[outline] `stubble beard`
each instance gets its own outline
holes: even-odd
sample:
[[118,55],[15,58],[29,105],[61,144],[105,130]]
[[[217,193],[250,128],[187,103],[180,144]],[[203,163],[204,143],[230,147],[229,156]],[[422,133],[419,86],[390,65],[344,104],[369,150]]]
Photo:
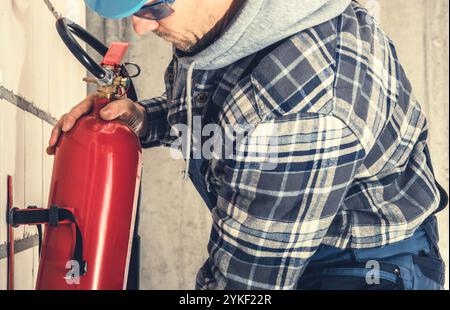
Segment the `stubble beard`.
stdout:
[[157,29],[153,31],[157,36],[166,41],[173,44],[178,50],[185,52],[189,52],[193,49],[197,42],[193,42],[181,39],[174,35]]

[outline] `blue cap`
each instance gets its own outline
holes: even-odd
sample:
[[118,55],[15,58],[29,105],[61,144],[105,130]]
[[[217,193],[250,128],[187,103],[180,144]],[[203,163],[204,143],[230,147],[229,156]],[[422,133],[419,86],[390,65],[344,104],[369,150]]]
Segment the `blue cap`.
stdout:
[[113,19],[118,19],[128,17],[132,15],[141,9],[145,4],[149,0],[85,0],[86,5],[92,10],[101,16],[106,18]]

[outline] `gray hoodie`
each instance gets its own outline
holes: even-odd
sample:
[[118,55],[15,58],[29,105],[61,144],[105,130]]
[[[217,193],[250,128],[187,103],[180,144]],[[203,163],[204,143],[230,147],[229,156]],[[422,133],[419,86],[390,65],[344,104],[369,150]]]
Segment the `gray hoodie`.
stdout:
[[342,13],[350,5],[351,0],[247,0],[227,30],[222,36],[206,49],[194,56],[179,59],[180,64],[189,65],[195,62],[195,69],[206,70],[219,69],[229,65],[245,57],[253,54],[281,40],[308,28],[315,26],[332,19]]
[[[225,67],[245,57],[253,54],[273,44],[302,31],[332,19],[341,14],[350,4],[352,0],[247,0],[227,29],[215,42],[205,49],[192,57],[183,57],[178,59],[179,64],[187,69],[187,116],[188,136],[192,133],[192,77],[194,69],[205,70],[213,70]],[[191,146],[191,138],[187,137],[187,150],[185,171],[189,170]],[[188,174],[184,173],[186,180]]]

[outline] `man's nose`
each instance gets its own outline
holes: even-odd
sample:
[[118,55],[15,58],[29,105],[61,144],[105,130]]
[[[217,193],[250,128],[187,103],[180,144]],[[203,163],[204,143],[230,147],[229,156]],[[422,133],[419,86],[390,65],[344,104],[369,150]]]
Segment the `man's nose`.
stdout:
[[145,19],[134,16],[132,16],[133,27],[135,31],[138,35],[143,35],[151,31],[155,30],[159,27],[159,23],[157,21]]

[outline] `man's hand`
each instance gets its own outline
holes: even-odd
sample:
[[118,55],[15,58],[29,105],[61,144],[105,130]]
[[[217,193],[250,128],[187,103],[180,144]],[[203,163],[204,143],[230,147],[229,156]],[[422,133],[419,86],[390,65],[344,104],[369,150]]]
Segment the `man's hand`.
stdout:
[[[147,127],[146,120],[146,115],[144,107],[134,102],[127,98],[111,102],[100,111],[99,115],[103,120],[110,121],[118,119],[123,121],[139,136],[145,133]],[[68,113],[64,114],[53,128],[47,149],[47,153],[52,156],[55,152],[55,146],[62,132],[67,132],[71,130],[79,118],[89,113],[92,109],[97,94],[91,94],[83,101],[71,109]]]

